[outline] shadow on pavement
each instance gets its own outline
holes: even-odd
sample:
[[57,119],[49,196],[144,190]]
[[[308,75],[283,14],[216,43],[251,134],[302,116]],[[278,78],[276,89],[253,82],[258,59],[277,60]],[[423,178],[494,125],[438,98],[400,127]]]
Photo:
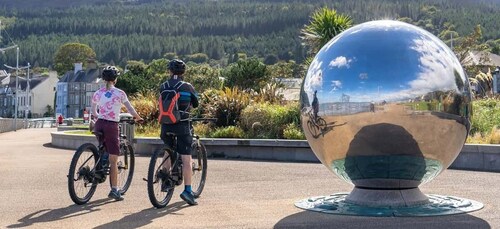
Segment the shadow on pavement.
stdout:
[[274,228],[344,228],[367,228],[371,229],[382,228],[386,229],[389,228],[428,228],[439,229],[439,228],[468,229],[472,228],[479,229],[489,229],[492,227],[484,220],[468,214],[462,214],[446,216],[424,217],[364,217],[358,216],[336,215],[316,212],[304,211],[284,218],[277,223]]
[[67,149],[69,148],[59,147],[53,145],[49,142],[50,143],[46,143],[42,145],[42,146],[46,148],[61,149]]
[[[180,201],[172,204],[162,209],[151,208],[142,210],[142,211],[128,215],[118,220],[114,221],[96,227],[93,229],[104,229],[111,228],[109,229],[122,228],[126,228],[124,229],[133,228],[137,228],[145,226],[153,222],[154,219],[162,217],[176,212],[186,207],[190,207],[184,201]],[[166,227],[171,227],[175,228],[175,225],[163,225]]]
[[22,218],[17,221],[20,223],[7,226],[7,228],[15,228],[26,227],[31,226],[36,223],[49,222],[56,221],[69,218],[83,215],[97,211],[99,211],[102,209],[95,208],[107,203],[114,202],[114,200],[107,198],[105,198],[89,202],[85,205],[71,205],[66,207],[55,209],[46,209],[37,211],[33,213],[29,214]]

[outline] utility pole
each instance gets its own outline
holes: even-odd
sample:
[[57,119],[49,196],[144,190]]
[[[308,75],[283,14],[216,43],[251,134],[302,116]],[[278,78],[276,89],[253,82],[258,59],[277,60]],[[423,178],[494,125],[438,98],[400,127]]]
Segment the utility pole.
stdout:
[[[15,113],[14,124],[15,122],[14,128],[16,132],[17,129],[17,120],[19,107],[18,102],[19,104],[19,70],[28,69],[28,80],[29,81],[29,70],[30,66],[29,62],[28,64],[29,65],[20,67],[19,64],[19,49],[17,46],[17,58],[16,67],[14,67],[4,64],[5,67],[11,69],[15,69],[16,71],[16,85],[15,104]],[[30,83],[28,81],[27,83],[27,89],[29,84]]]
[[32,101],[30,91],[30,63],[28,63],[27,66],[28,67],[27,70],[27,111],[29,112],[25,113],[25,120],[27,120],[28,116],[28,115],[31,111],[31,105]]
[[[3,53],[5,53],[5,51],[15,48],[17,49],[16,60],[16,66],[18,66],[14,69],[16,69],[16,87],[15,106],[15,117],[13,125],[16,132],[17,128],[17,109],[18,97],[17,93],[18,83],[18,70],[19,60],[19,47],[16,45],[15,45],[8,47],[4,48],[0,48],[0,52]],[[13,69],[15,68],[10,67]]]
[[[17,114],[18,96],[17,90],[18,88],[18,79],[19,61],[19,49],[18,45],[14,44],[15,45],[4,48],[0,48],[0,51],[2,54],[6,52],[5,51],[16,48],[17,52],[16,53],[16,87],[15,106],[15,117],[13,125],[14,127],[14,131],[18,130],[17,129]],[[1,30],[1,21],[0,23],[0,32]]]

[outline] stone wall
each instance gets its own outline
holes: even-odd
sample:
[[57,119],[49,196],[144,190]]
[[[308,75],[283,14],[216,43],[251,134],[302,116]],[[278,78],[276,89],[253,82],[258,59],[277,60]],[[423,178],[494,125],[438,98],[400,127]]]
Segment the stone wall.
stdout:
[[[244,139],[201,139],[203,144],[206,146],[208,156],[214,158],[225,158],[282,161],[307,162],[320,162],[314,154],[305,140],[298,140]],[[496,172],[500,172],[500,145],[484,145],[466,144],[454,162],[449,168],[454,169]],[[70,149],[75,149],[84,143],[89,142],[97,144],[95,136],[67,134],[63,132],[52,132],[52,146]],[[163,142],[157,137],[143,137],[134,139],[135,154],[151,155],[153,151],[163,146]]]
[[[7,118],[4,118],[0,119],[0,133],[2,133],[12,131],[14,130],[14,119]],[[17,119],[17,130],[24,128],[24,120],[22,119]]]

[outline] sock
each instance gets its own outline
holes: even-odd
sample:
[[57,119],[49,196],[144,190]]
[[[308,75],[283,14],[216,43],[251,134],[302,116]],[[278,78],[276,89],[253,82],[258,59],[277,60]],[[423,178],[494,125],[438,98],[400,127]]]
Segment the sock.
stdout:
[[119,189],[119,187],[118,186],[114,186],[111,188],[115,191],[118,191]]
[[184,191],[189,193],[193,192],[192,191],[191,185],[185,185],[185,190]]

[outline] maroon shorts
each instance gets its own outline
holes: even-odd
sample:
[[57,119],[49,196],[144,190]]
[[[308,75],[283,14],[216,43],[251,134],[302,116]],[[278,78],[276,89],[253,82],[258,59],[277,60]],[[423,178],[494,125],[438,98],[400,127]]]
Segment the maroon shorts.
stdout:
[[102,132],[103,134],[103,139],[106,150],[109,154],[115,155],[119,155],[119,132],[118,123],[113,121],[110,121],[102,119],[98,119],[96,123],[95,124],[94,131],[97,132]]

